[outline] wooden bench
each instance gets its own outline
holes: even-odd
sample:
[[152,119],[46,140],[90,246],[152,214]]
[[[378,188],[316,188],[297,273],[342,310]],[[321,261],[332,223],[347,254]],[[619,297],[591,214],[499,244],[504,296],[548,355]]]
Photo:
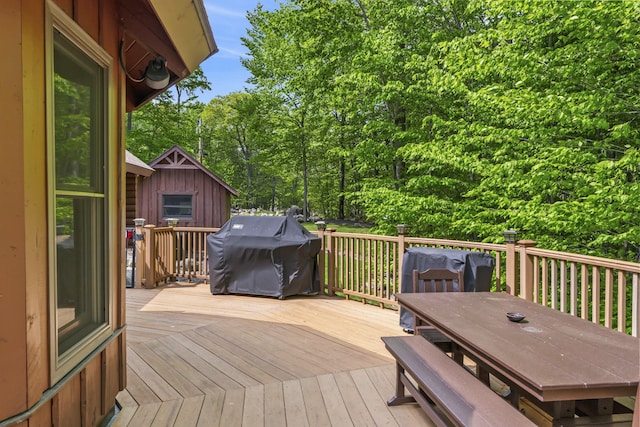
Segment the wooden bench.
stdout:
[[[386,404],[393,406],[416,401],[436,426],[457,426],[476,427],[487,426],[522,427],[535,425],[508,402],[504,400],[460,365],[427,340],[419,336],[382,337],[388,350],[396,360],[396,394]],[[405,389],[409,391],[410,396],[405,395]]]

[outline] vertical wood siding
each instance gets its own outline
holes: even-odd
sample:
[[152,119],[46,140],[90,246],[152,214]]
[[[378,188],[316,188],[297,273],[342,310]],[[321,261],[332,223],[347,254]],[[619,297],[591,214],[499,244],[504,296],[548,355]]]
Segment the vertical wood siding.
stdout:
[[198,169],[157,168],[155,172],[148,178],[143,178],[138,186],[138,203],[140,216],[146,219],[146,223],[161,226],[166,225],[166,221],[162,218],[162,194],[193,194],[193,216],[191,220],[179,220],[179,226],[190,227],[221,227],[229,218],[230,195],[227,190],[202,171]]
[[[125,343],[123,334],[112,341],[80,370],[48,401],[42,395],[56,385],[51,382],[49,354],[48,250],[45,83],[46,0],[3,0],[0,18],[0,35],[3,41],[3,53],[14,60],[0,63],[3,79],[0,83],[0,114],[3,118],[3,139],[12,149],[6,150],[6,165],[0,173],[5,198],[11,201],[11,208],[0,212],[0,232],[3,237],[0,253],[5,273],[2,291],[0,318],[0,421],[16,416],[32,408],[37,408],[21,426],[52,425],[68,426],[95,425],[114,407],[116,393],[125,386]],[[114,115],[118,128],[112,130],[117,137],[117,161],[109,171],[118,176],[116,198],[120,200],[124,187],[124,144],[120,118],[124,113],[124,82],[118,62],[119,28],[115,2],[110,0],[55,0],[56,4],[75,21],[112,56]],[[112,290],[115,302],[111,314],[114,330],[124,325],[124,273],[113,271]],[[120,230],[123,226],[124,207],[114,202],[111,213],[116,219],[114,238],[118,246],[111,249],[113,254],[122,258],[124,251]],[[118,259],[114,265],[120,266],[125,261]]]
[[138,178],[135,174],[127,173],[126,176],[126,214],[125,212],[126,220],[126,226],[130,227],[134,227],[133,219],[137,217],[136,207],[137,193],[137,184]]
[[44,56],[45,52],[44,39],[44,3],[22,1],[23,43],[22,49],[24,109],[24,144],[25,160],[23,173],[25,177],[25,239],[27,255],[27,266],[25,279],[27,316],[27,408],[31,407],[41,398],[43,391],[49,387],[49,344],[48,301],[46,289],[48,281],[47,220],[46,214],[47,210],[46,126],[44,97],[45,81]]
[[15,205],[13,210],[0,210],[0,232],[2,236],[2,245],[0,245],[0,259],[9,260],[11,268],[4,268],[0,316],[0,385],[0,420],[26,409],[27,386],[25,369],[26,351],[26,325],[17,323],[15,319],[25,319],[26,277],[26,244],[24,231],[26,227],[23,190],[26,178],[23,173],[25,154],[20,144],[24,138],[22,101],[23,97],[22,68],[16,63],[22,55],[21,3],[17,0],[3,2],[0,18],[0,34],[2,38],[3,53],[5,57],[16,59],[0,61],[0,71],[3,77],[0,81],[0,93],[14,102],[0,102],[0,116],[3,124],[2,137],[6,152],[3,167],[0,171],[3,198]]

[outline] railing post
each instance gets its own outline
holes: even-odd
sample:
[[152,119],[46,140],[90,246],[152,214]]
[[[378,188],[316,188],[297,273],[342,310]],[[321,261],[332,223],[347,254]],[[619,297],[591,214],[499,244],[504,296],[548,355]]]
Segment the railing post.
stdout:
[[533,302],[533,275],[534,263],[533,256],[527,254],[527,248],[536,246],[536,242],[532,240],[522,240],[517,242],[520,247],[520,297]]
[[155,266],[156,260],[156,246],[154,228],[155,230],[155,225],[146,225],[143,229],[144,240],[145,242],[144,265],[144,278],[142,279],[142,283],[145,288],[153,288],[156,284],[155,272],[156,270]]
[[397,260],[396,264],[398,269],[395,277],[398,279],[394,280],[395,286],[395,292],[396,294],[401,292],[401,283],[403,267],[403,261],[406,243],[405,239],[408,232],[409,226],[403,224],[399,224],[396,226],[398,235],[398,245]]
[[328,296],[334,296],[335,274],[335,242],[333,238],[333,233],[337,230],[333,228],[326,228],[327,240],[327,274]]
[[325,287],[325,243],[324,236],[326,227],[326,223],[323,221],[317,221],[316,223],[319,239],[320,237],[321,245],[320,251],[318,255],[318,264],[320,287],[320,293],[324,295]]
[[517,263],[515,246],[517,239],[517,232],[514,230],[508,230],[503,233],[506,246],[506,269],[505,273],[506,279],[506,292],[512,295],[516,295],[516,279]]
[[135,288],[140,288],[143,286],[143,282],[145,275],[144,261],[145,259],[145,243],[143,231],[145,220],[144,218],[135,218],[134,221],[135,226],[134,237],[135,264],[133,267],[134,276],[133,280]]

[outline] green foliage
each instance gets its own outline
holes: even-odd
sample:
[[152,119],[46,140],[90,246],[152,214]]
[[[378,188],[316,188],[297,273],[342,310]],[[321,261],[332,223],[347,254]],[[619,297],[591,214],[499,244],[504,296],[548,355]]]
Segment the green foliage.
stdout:
[[173,87],[139,109],[127,117],[127,130],[126,143],[127,149],[145,162],[150,162],[172,146],[178,145],[192,154],[198,153],[199,136],[197,132],[199,119],[205,105],[196,99],[201,91],[210,89],[210,84],[199,67],[193,73],[182,80]]
[[202,116],[206,164],[240,190],[239,207],[285,208],[296,203],[317,216],[364,220],[374,223],[377,232],[394,233],[396,223],[410,224],[413,235],[498,242],[506,229],[519,229],[521,237],[536,240],[539,247],[631,259],[640,257],[640,169],[640,4],[634,1],[454,0],[444,2],[356,0],[287,0],[275,12],[258,8],[248,15],[251,26],[244,40],[250,55],[242,62],[252,74],[253,91],[220,98],[205,106],[160,98],[134,127],[131,138],[150,159],[160,143],[197,140],[192,123]]

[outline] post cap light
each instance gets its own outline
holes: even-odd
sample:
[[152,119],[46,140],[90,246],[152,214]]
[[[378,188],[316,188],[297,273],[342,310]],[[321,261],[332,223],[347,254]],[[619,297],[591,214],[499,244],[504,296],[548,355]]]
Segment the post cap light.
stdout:
[[133,220],[134,222],[135,227],[143,227],[145,224],[145,218],[136,218]]
[[326,223],[323,221],[318,221],[314,223],[316,225],[318,230],[325,230],[326,228]]
[[397,225],[396,226],[398,235],[404,235],[408,234],[408,230],[410,229],[410,226],[405,224],[399,224]]
[[179,221],[179,219],[177,218],[167,218],[166,220],[169,226],[174,227],[176,227]]
[[505,243],[512,244],[516,243],[517,239],[517,231],[515,230],[507,230],[503,232]]

